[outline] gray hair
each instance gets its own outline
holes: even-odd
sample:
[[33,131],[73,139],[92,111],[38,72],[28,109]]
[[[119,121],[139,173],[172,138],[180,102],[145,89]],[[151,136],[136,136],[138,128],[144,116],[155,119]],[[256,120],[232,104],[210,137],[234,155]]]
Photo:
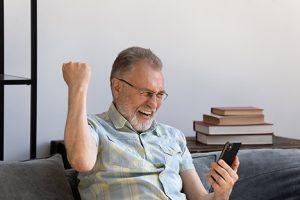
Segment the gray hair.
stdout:
[[162,69],[162,63],[159,57],[158,57],[149,49],[147,49],[139,47],[130,47],[120,52],[114,62],[112,66],[111,74],[110,77],[110,81],[114,78],[115,78],[119,77],[125,73],[130,71],[135,63],[142,60],[147,60],[154,67],[160,70]]

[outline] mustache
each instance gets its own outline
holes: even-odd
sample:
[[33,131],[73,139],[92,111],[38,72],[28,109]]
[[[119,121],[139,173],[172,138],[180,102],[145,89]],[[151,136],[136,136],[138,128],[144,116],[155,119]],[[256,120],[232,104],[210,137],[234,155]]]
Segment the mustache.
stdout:
[[156,113],[157,109],[156,108],[152,108],[148,106],[141,106],[137,108],[137,111],[141,111],[139,110],[150,112],[153,114]]

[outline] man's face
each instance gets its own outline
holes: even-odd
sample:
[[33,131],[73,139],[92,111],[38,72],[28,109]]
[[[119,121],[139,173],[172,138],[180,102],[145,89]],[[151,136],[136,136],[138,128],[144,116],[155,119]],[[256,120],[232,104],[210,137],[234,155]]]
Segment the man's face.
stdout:
[[[163,100],[157,97],[164,91],[164,81],[162,72],[160,70],[152,68],[150,64],[147,61],[143,60],[134,64],[133,69],[118,79],[114,79],[112,83],[115,96],[115,104],[118,110],[130,123],[137,132],[142,132],[150,128],[153,121],[156,113],[160,107]],[[150,94],[155,93],[151,96],[146,94]]]

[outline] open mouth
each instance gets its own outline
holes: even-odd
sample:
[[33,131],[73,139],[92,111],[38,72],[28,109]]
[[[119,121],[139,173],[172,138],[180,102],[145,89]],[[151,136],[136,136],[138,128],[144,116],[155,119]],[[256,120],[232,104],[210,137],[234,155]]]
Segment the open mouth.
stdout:
[[145,111],[139,110],[138,112],[143,116],[146,118],[150,118],[151,117],[153,112],[149,111]]

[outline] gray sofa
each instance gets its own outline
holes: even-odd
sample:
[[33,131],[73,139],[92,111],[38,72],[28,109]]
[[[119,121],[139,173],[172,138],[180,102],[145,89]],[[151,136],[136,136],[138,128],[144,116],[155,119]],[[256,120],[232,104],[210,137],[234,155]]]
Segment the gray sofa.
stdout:
[[[240,162],[240,166],[238,171],[239,179],[234,188],[230,197],[231,200],[300,200],[300,149],[260,149],[256,150],[240,150],[238,154]],[[206,173],[211,162],[218,158],[220,152],[212,152],[210,153],[201,153],[193,154],[194,162],[197,171],[206,189],[208,189],[209,185],[206,180]]]
[[[232,200],[300,200],[300,149],[275,149],[271,150],[265,149],[259,150],[241,150],[238,155],[240,159],[239,180],[236,184],[230,198]],[[48,158],[23,161],[0,161],[0,176],[1,180],[0,191],[0,200],[58,200],[80,199],[77,187],[78,181],[76,172],[71,169],[65,170],[63,165],[62,158],[58,153]],[[210,187],[206,180],[206,174],[210,164],[218,158],[220,152],[211,152],[209,153],[196,153],[192,154],[197,171],[206,189]]]

